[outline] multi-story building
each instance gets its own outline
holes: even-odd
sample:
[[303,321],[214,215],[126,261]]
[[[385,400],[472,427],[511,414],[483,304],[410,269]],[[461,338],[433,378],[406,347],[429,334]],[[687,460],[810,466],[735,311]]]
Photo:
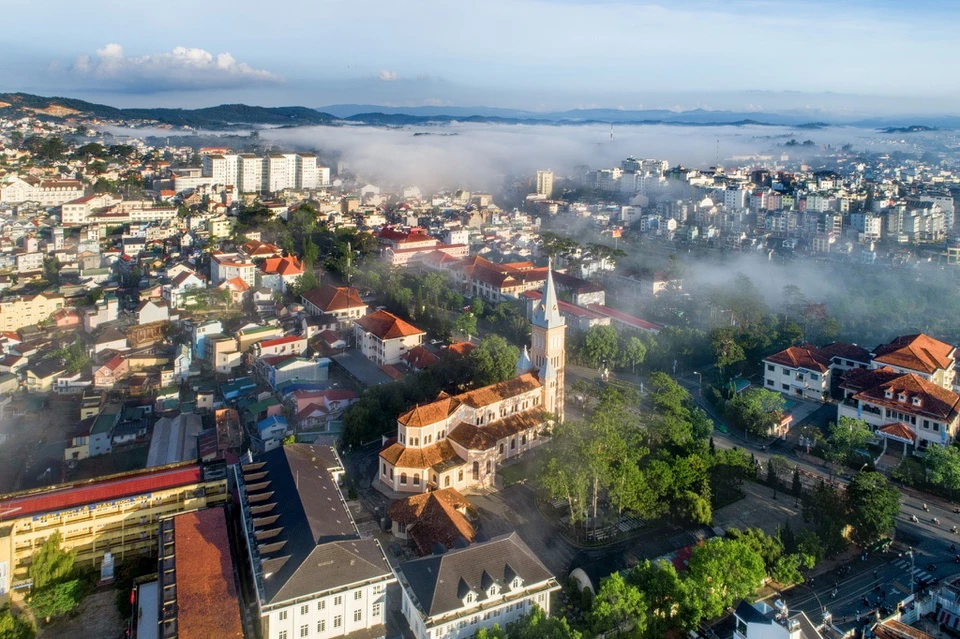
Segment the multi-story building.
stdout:
[[889,343],[876,347],[871,354],[872,368],[889,367],[901,373],[913,373],[937,385],[949,390],[953,388],[956,372],[956,348],[952,346],[921,333],[913,335],[899,336]]
[[304,293],[301,298],[308,313],[312,315],[327,315],[335,319],[338,324],[343,327],[352,325],[353,321],[365,315],[367,311],[367,304],[362,301],[357,290],[349,287],[337,287],[327,284],[319,288]]
[[552,170],[538,170],[536,176],[536,194],[548,197],[548,198],[552,195],[553,191],[554,175]]
[[268,258],[260,265],[258,274],[260,286],[276,291],[286,292],[287,288],[297,282],[304,272],[304,264],[295,256],[281,257]]
[[496,624],[501,627],[533,611],[535,605],[549,615],[551,594],[560,588],[555,578],[516,533],[509,533],[484,542],[405,562],[398,569],[403,596],[401,610],[414,637],[421,639],[440,637],[444,639],[460,639],[472,637],[482,628],[490,629]]
[[225,253],[216,251],[211,255],[210,266],[211,286],[217,286],[221,283],[238,277],[251,287],[256,287],[256,266],[251,260],[238,253]]
[[394,315],[386,311],[380,310],[354,320],[354,333],[358,350],[368,359],[380,366],[399,363],[405,353],[422,343],[425,332]]
[[60,533],[62,549],[76,551],[77,565],[98,567],[105,553],[109,552],[119,561],[156,552],[158,521],[171,515],[224,503],[228,500],[225,468],[222,463],[201,465],[192,462],[124,473],[71,484],[64,484],[5,495],[0,502],[0,598],[7,596],[11,590],[30,586],[27,571],[33,556],[51,534]]
[[828,616],[821,620],[820,626],[812,622],[803,611],[791,613],[780,599],[772,607],[762,600],[752,604],[742,600],[734,611],[735,625],[733,639],[824,639],[826,635],[820,631],[829,620]]
[[887,365],[879,368],[865,369],[853,369],[845,373],[840,386],[844,394],[844,399],[838,406],[838,417],[850,417],[866,421],[878,436],[887,440],[891,440],[923,450],[931,443],[946,445],[956,437],[960,413],[960,395],[914,373],[903,373]]
[[[320,178],[316,155],[309,153],[272,154],[262,157],[252,154],[228,154],[205,154],[202,159],[202,176],[211,183],[229,187],[237,187],[242,193],[274,192],[286,189],[315,189],[320,183]],[[328,170],[326,177],[328,184],[330,175]]]
[[763,359],[765,388],[779,392],[789,396],[818,401],[825,401],[830,394],[831,360],[813,348],[793,346]]
[[13,176],[0,184],[0,204],[19,204],[33,201],[41,206],[58,206],[84,196],[83,183],[78,180],[42,179],[32,176],[21,177]]
[[64,306],[64,299],[60,294],[46,293],[39,293],[35,295],[16,296],[0,299],[0,330],[7,331],[16,331],[25,327],[35,325],[49,318],[51,314]]
[[246,153],[239,156],[239,163],[238,188],[241,193],[259,193],[267,190],[268,180],[266,165],[267,165],[266,158],[260,157],[253,154]]
[[455,488],[460,491],[494,485],[497,464],[538,446],[542,442],[541,434],[549,419],[562,420],[565,365],[565,323],[560,313],[552,277],[549,273],[543,297],[534,312],[532,324],[532,352],[525,350],[517,364],[517,376],[508,380],[453,396],[442,394],[434,401],[414,408],[398,417],[398,437],[381,451],[378,488],[391,492],[422,493],[435,488]]
[[386,636],[386,587],[396,580],[378,542],[372,538],[361,538],[338,485],[344,470],[333,447],[293,444],[280,447],[234,468],[241,511],[241,553],[252,577],[249,587],[259,620],[261,639],[293,639],[299,637],[363,637],[372,639]]

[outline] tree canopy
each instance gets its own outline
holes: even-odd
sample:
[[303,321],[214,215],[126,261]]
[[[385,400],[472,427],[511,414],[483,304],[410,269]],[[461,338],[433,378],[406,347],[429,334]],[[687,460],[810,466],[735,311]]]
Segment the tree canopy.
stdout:
[[868,546],[887,534],[893,527],[900,510],[900,491],[895,487],[890,485],[886,477],[877,471],[859,471],[848,484],[846,495],[850,510],[851,538],[862,547]]

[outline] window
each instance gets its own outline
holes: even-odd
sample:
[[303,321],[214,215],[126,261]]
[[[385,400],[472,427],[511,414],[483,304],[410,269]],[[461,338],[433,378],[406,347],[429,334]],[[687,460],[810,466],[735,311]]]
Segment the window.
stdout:
[[817,374],[813,373],[810,374],[810,379],[815,381],[818,380],[819,380],[819,376]]
[[415,485],[419,485],[420,483],[420,477],[419,473],[415,473],[413,476],[413,484]]
[[338,606],[342,605],[342,596],[338,595],[334,598],[334,606]]
[[933,425],[933,429],[935,432],[939,432],[940,427],[939,423],[934,422]]
[[444,479],[444,487],[449,487],[450,485],[450,477],[448,474]]
[[511,450],[517,449],[516,448],[516,438],[513,438],[511,441]]
[[280,630],[278,634],[278,639],[287,639],[287,631],[285,630]]
[[307,625],[302,625],[300,628],[300,635],[299,635],[301,638],[309,636],[309,626]]
[[475,598],[473,593],[468,593],[466,596],[465,600],[467,604],[473,603]]
[[360,610],[355,610],[353,616],[354,622],[358,622],[361,621],[362,617],[362,611]]
[[462,482],[464,477],[464,472],[461,468],[458,472],[458,482]]
[[499,446],[499,454],[501,454],[501,456],[504,452],[504,445],[502,442]]
[[317,626],[317,633],[321,633],[325,632],[325,627],[326,625],[325,620],[319,620]]
[[283,621],[287,619],[287,610],[283,610],[278,613],[278,620]]
[[323,610],[325,609],[325,600],[320,600],[317,605],[317,609],[322,611]]
[[391,468],[389,472],[390,481],[394,479],[394,470]]
[[789,390],[789,388],[790,388],[788,384],[782,384],[782,389],[785,390]]
[[354,592],[354,600],[358,600],[362,599],[363,594],[361,590],[358,590]]
[[336,615],[333,619],[333,628],[337,628],[341,627],[342,623],[342,616],[340,615]]
[[382,467],[381,472],[382,475],[386,475],[387,473],[386,467],[385,463],[382,463]]
[[774,382],[772,379],[768,379],[766,382],[768,386],[774,386]]
[[309,612],[309,606],[307,605],[302,605],[300,608],[300,614],[303,615],[307,615]]
[[775,366],[772,364],[767,364],[767,370],[773,372],[771,371],[775,371]]
[[526,434],[525,434],[521,436],[521,445],[526,445],[527,443],[527,438]]
[[383,604],[377,603],[372,606],[372,616],[374,617],[378,617],[381,615],[382,605]]
[[384,589],[384,587],[382,584],[378,584],[373,586],[373,591],[372,591],[374,595],[378,595],[382,593]]
[[407,483],[407,474],[405,473],[401,473],[400,478],[400,484],[402,485],[406,485]]

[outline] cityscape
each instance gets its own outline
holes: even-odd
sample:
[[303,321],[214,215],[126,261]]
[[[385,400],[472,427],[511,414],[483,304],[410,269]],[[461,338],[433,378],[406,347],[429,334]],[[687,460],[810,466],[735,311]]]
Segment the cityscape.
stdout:
[[[63,25],[11,33],[0,75],[0,639],[60,638],[433,639],[738,639],[943,638],[960,636],[960,218],[960,100],[919,61],[957,53],[949,31],[955,9],[902,3],[830,5],[834,22],[803,41],[794,31],[822,24],[767,2],[675,8],[645,2],[516,2],[461,10],[415,2],[420,21],[380,2],[342,8],[342,25],[368,19],[366,44],[338,32],[336,15],[293,1],[255,27],[201,6],[181,32],[166,14],[138,42],[133,21],[148,12],[91,8],[83,39]],[[716,35],[735,24],[755,31],[757,48],[817,48],[766,72],[743,73],[747,46]],[[927,31],[893,38],[906,51],[877,79],[881,50],[871,35],[905,25]],[[321,21],[328,37],[315,69],[288,46],[299,37],[317,39]],[[602,55],[581,40],[603,20],[610,26],[602,38],[624,56]],[[467,23],[488,31],[488,43],[450,40]],[[221,37],[221,28],[263,37],[262,48]],[[806,0],[799,9],[823,12],[822,0]],[[523,43],[513,19],[530,22]],[[402,52],[389,41],[408,29]]]

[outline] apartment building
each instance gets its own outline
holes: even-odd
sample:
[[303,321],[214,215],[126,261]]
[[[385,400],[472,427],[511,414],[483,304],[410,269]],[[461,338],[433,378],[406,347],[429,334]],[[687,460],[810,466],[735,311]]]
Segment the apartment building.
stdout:
[[422,343],[425,332],[394,315],[381,309],[354,321],[356,345],[364,356],[379,366],[399,363],[406,352]]
[[64,306],[64,299],[61,295],[52,293],[39,293],[35,295],[16,296],[0,299],[0,330],[7,331],[15,331],[28,326],[34,326],[43,321],[48,319],[52,313]]
[[251,287],[256,287],[256,267],[252,260],[238,253],[225,253],[216,251],[211,255],[210,266],[210,280],[212,286],[217,286],[223,282],[238,277]]
[[202,159],[202,176],[212,183],[237,188],[243,193],[274,192],[286,189],[310,189],[318,187],[320,174],[317,164],[317,155],[308,153],[270,154],[264,157],[248,154],[226,154],[205,154]]
[[174,514],[201,509],[226,502],[229,498],[226,482],[226,470],[222,463],[200,465],[190,462],[119,474],[71,484],[64,484],[6,495],[0,501],[0,515],[3,525],[0,530],[0,599],[7,597],[11,589],[24,589],[31,585],[26,572],[33,555],[50,535],[59,532],[64,550],[76,550],[77,565],[98,567],[107,551],[119,562],[134,556],[154,554],[157,547],[158,521]]
[[790,347],[763,359],[765,388],[779,392],[789,396],[818,401],[825,401],[830,392],[831,360],[812,347]]
[[440,637],[447,639],[460,639],[472,637],[482,628],[490,629],[495,623],[501,627],[531,612],[536,605],[549,615],[551,593],[560,590],[557,580],[516,533],[509,533],[484,542],[405,562],[398,567],[402,595],[401,610],[414,637],[421,639]]
[[84,196],[83,183],[79,180],[43,179],[32,176],[13,176],[0,184],[0,204],[19,204],[33,201],[41,206],[58,206]]
[[361,538],[338,485],[344,469],[334,448],[315,445],[293,444],[280,447],[233,467],[240,499],[242,525],[240,554],[249,565],[252,578],[250,588],[263,639],[325,638],[347,636],[360,636],[372,639],[386,636],[386,588],[396,580],[378,541],[372,538]]

